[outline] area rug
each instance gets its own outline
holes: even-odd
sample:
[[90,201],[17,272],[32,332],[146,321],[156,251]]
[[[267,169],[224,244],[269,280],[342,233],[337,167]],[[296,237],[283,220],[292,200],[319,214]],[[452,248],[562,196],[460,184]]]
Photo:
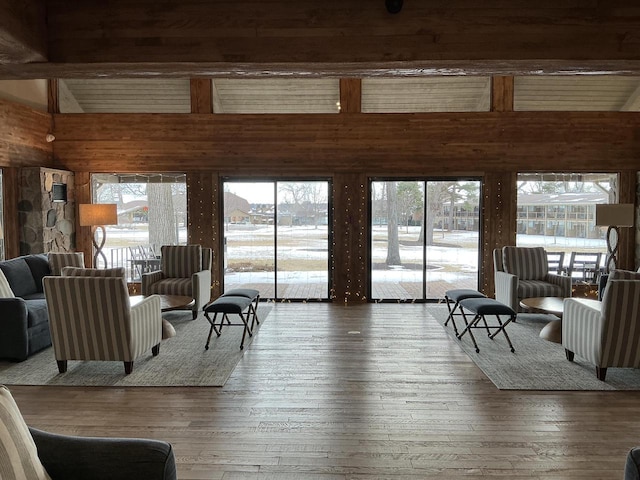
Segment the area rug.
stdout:
[[[164,318],[170,321],[176,330],[176,336],[162,341],[159,356],[153,357],[150,351],[136,360],[131,374],[125,376],[123,362],[89,361],[68,361],[68,372],[62,374],[58,372],[52,346],[20,363],[0,362],[0,384],[13,385],[105,386],[129,387],[134,386],[207,386],[218,387],[223,386],[242,357],[264,324],[272,307],[261,304],[258,310],[260,326],[255,329],[253,338],[249,337],[245,339],[244,351],[239,349],[243,328],[238,326],[226,326],[219,337],[213,334],[209,350],[204,349],[209,329],[209,324],[201,313],[195,321],[189,312],[170,312],[163,314]],[[230,316],[231,320],[235,323],[235,316]]]
[[[450,322],[444,329],[494,384],[499,390],[556,390],[560,391],[575,390],[640,390],[640,369],[624,368],[612,368],[608,369],[605,383],[595,377],[595,367],[576,355],[573,363],[566,360],[564,349],[561,345],[544,340],[539,337],[540,330],[553,318],[547,315],[519,314],[516,323],[512,323],[507,326],[507,332],[515,349],[515,353],[511,353],[504,335],[500,333],[492,340],[488,338],[485,331],[477,329],[474,333],[480,352],[476,353],[469,335],[465,334],[460,340],[456,339]],[[429,307],[430,313],[442,326],[448,315],[447,307],[443,305]],[[462,319],[455,318],[460,331],[463,324]]]

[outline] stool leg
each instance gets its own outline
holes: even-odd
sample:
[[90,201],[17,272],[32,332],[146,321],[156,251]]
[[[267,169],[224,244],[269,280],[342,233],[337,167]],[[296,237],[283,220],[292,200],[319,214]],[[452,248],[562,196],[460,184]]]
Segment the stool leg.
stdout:
[[205,312],[205,316],[211,325],[205,346],[205,350],[209,350],[210,341],[213,331],[215,330],[218,337],[221,335],[215,327],[215,321],[217,316],[217,312],[216,312],[213,319],[208,318],[210,317]]
[[512,321],[513,321],[514,316],[512,316],[503,324],[498,314],[496,316],[499,326],[495,332],[491,335],[490,334],[489,338],[494,339],[497,334],[501,331],[503,332],[510,348],[510,349],[513,354],[515,350],[507,333],[505,327]]
[[239,315],[244,325],[243,333],[240,346],[240,349],[243,350],[243,346],[247,332],[251,338],[252,334],[250,330],[249,331],[248,318],[248,313],[246,319],[242,312],[240,312]]
[[445,328],[446,327],[450,320],[451,320],[455,335],[458,336],[458,332],[457,325],[456,325],[454,317],[456,309],[461,310],[461,307],[460,307],[458,302],[455,302],[453,309],[451,309],[450,304],[450,300],[449,298],[445,296],[445,298],[447,306],[449,313],[449,315],[447,319],[444,323]]
[[476,353],[479,353],[479,348],[476,342],[475,338],[471,329],[477,324],[481,317],[480,315],[476,314],[472,321],[468,323],[464,310],[460,309],[466,326],[463,330],[457,337],[460,340],[463,335],[468,332],[472,340]]

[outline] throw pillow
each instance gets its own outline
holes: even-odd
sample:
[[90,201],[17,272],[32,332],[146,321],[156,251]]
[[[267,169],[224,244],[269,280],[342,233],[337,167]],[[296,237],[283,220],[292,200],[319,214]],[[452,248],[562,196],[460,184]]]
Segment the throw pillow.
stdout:
[[2,270],[0,268],[0,298],[15,298],[15,296]]
[[0,443],[0,460],[2,479],[11,480],[51,480],[39,459],[37,453],[37,448],[26,424],[9,390],[4,386],[0,386]]

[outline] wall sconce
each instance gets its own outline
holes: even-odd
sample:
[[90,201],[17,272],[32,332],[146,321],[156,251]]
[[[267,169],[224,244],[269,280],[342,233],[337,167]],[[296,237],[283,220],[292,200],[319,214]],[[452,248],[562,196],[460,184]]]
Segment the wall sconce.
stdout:
[[635,218],[635,209],[634,204],[596,204],[596,226],[608,226],[606,235],[607,253],[607,257],[605,267],[607,273],[615,269],[617,264],[617,255],[619,247],[619,227],[633,227]]
[[[117,204],[79,204],[79,226],[90,226],[92,230],[92,242],[95,249],[93,264],[94,268],[98,268],[98,256],[102,256],[106,269],[107,265],[107,259],[102,249],[105,245],[106,235],[105,225],[117,225]],[[102,231],[101,239],[100,243],[98,243],[98,230]]]
[[47,143],[52,143],[57,138],[52,133],[48,133],[47,135],[46,133],[45,139]]

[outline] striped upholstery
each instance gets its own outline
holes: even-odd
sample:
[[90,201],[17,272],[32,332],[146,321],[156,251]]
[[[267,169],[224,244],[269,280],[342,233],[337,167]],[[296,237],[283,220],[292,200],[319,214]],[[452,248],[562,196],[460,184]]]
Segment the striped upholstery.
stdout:
[[100,277],[74,276],[72,277],[45,277],[43,282],[50,318],[50,327],[56,360],[111,360],[132,361],[152,347],[160,343],[162,331],[162,322],[159,298],[154,296],[148,298],[131,308],[126,284],[120,277]]
[[541,247],[527,248],[521,247],[505,246],[503,249],[503,261],[504,271],[517,276],[522,280],[543,280],[548,272],[547,252]]
[[51,252],[47,254],[52,275],[59,276],[62,274],[62,269],[67,266],[84,268],[84,254],[81,252],[61,253],[55,252]]
[[179,246],[161,246],[161,270],[164,276],[168,278],[175,277],[180,278],[191,277],[193,274],[202,270],[202,249],[200,245],[183,245]]
[[640,280],[623,280],[615,279],[614,271],[609,279],[602,302],[586,305],[574,299],[565,299],[562,334],[563,347],[601,368],[614,367],[640,367]]
[[4,386],[0,386],[0,479],[5,480],[51,480],[38,457],[37,448],[26,424],[9,390]]
[[0,298],[15,298],[15,296],[2,270],[0,268]]
[[143,295],[157,294],[190,296],[195,300],[192,310],[195,317],[211,299],[211,278],[212,250],[208,248],[203,248],[199,245],[189,245],[185,246],[161,246],[162,257],[161,261],[162,267],[160,271],[146,273],[142,275],[141,289]]
[[62,269],[62,276],[73,276],[96,277],[112,277],[125,278],[125,270],[123,267],[119,267],[103,269],[73,267],[72,267],[67,266]]
[[528,248],[506,246],[501,249],[493,250],[494,269],[495,299],[509,306],[516,311],[521,310],[520,301],[525,298],[550,296],[566,298],[571,296],[571,277],[548,273],[548,267],[546,251],[542,247]]

